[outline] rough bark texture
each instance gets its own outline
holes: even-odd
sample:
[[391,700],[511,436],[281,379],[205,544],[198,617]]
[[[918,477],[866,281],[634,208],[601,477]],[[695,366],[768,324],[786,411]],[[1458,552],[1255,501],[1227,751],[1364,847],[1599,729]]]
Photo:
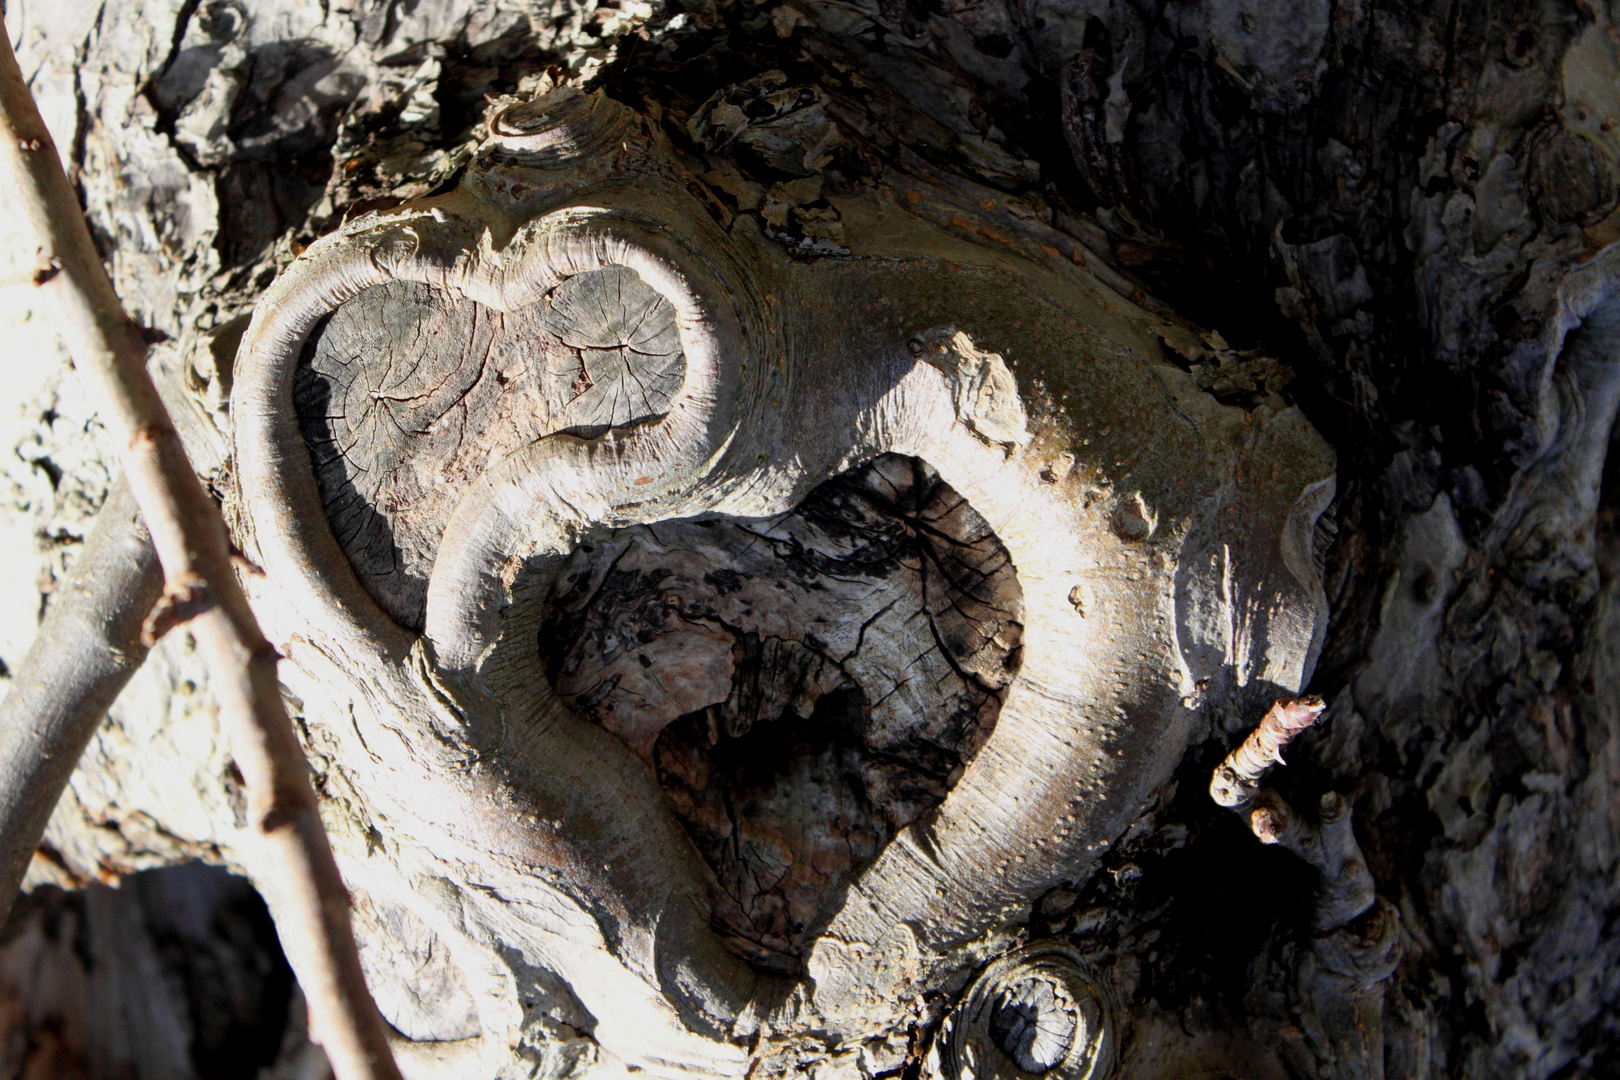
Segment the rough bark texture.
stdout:
[[[1208,801],[1209,776],[1270,703],[1218,697],[1175,775],[1100,863],[1035,902],[1026,927],[1109,973],[1114,1012],[1132,1031],[1117,1059],[1128,1075],[1607,1077],[1620,1068],[1620,593],[1619,478],[1604,474],[1619,382],[1615,272],[1620,14],[1601,3],[1051,3],[849,4],[795,0],[783,5],[332,5],[327,10],[230,5],[11,5],[7,20],[132,311],[172,339],[156,355],[193,448],[224,489],[225,402],[243,314],[294,252],[354,213],[442,189],[469,160],[483,96],[588,76],[654,117],[723,228],[745,220],[797,258],[839,259],[867,225],[839,212],[841,193],[870,184],[943,229],[1050,250],[1159,316],[1165,355],[1219,400],[1250,409],[1287,393],[1337,450],[1338,493],[1316,534],[1333,617],[1311,689],[1330,706],[1269,777],[1296,808],[1342,792],[1381,903],[1350,928],[1316,932],[1317,871]],[[435,496],[432,469],[452,485],[483,469],[444,450],[421,471],[358,479],[340,449],[373,437],[384,451],[474,416],[480,386],[508,371],[578,396],[594,352],[631,344],[548,329],[539,310],[523,339],[561,342],[554,364],[500,352],[498,323],[469,300],[435,301],[405,313],[435,335],[420,389],[345,376],[339,345],[419,333],[418,323],[341,308],[310,353],[304,400],[354,403],[305,414],[318,476],[341,542],[373,595],[404,626],[419,625],[432,546],[411,515]],[[232,775],[208,716],[179,691],[199,677],[181,639],[161,645],[99,736],[58,812],[34,876],[117,874],[195,854],[228,858]],[[54,562],[104,485],[66,384],[32,409],[7,469]],[[439,1004],[383,1003],[402,1035],[451,1042],[474,1030],[433,935],[398,903],[356,909],[403,944],[367,971],[433,970]],[[907,1032],[852,1047],[812,1038],[756,1075],[824,1064],[872,1076],[951,1065],[926,1042],[961,984],[940,989]],[[1019,1020],[1074,1014],[1061,992],[1015,981],[1023,990],[963,991],[984,1008],[959,1022],[1017,1054],[1058,1053]],[[590,1018],[576,1001],[536,994],[556,1050],[532,1053],[557,1073],[596,1061]],[[317,736],[330,818],[367,805]],[[534,433],[657,414],[650,402],[604,420],[569,420],[551,403],[521,417]],[[1122,534],[1153,532],[1152,508],[1122,503],[1113,519]],[[374,824],[358,810],[349,819],[362,848]],[[1049,472],[1066,481],[1075,461],[1054,456]],[[504,440],[512,429],[486,420],[478,434]]]
[[560,431],[590,433],[662,417],[682,379],[684,364],[671,305],[624,267],[574,277],[541,305],[509,314],[438,294],[432,287],[399,282],[378,287],[338,310],[312,343],[294,394],[328,513],[341,546],[388,613],[405,626],[420,629],[432,557],[449,514],[469,483],[500,458],[544,435]]
[[[262,634],[238,576],[233,547],[221,510],[198,476],[147,366],[148,334],[130,317],[113,287],[55,143],[19,67],[9,35],[0,44],[0,170],[23,237],[36,262],[28,280],[42,297],[79,373],[93,389],[102,419],[119,450],[118,461],[164,572],[164,591],[140,633],[145,646],[181,622],[193,629],[207,659],[217,712],[244,780],[250,820],[263,858],[284,887],[272,893],[281,939],[296,961],[329,1057],[342,1080],[399,1080],[380,1013],[370,998],[348,918],[349,901],[323,825],[307,762],[282,698],[277,651]],[[121,582],[109,594],[130,593],[133,601],[109,621],[121,624],[138,606],[138,588]],[[54,803],[53,784],[40,784],[44,800]],[[58,614],[75,611],[81,602],[76,595]]]

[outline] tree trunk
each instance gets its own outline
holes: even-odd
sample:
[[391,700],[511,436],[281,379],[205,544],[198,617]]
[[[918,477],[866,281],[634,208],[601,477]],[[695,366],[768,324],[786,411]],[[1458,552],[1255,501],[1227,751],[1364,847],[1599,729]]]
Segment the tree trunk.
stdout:
[[[246,578],[273,638],[355,906],[362,957],[408,1075],[564,1075],[631,1066],[672,1074],[982,1075],[1603,1077],[1620,1072],[1620,483],[1605,473],[1620,379],[1620,11],[1606,4],[944,3],[395,4],[12,4],[5,21],[130,313],[164,337],[151,361],[193,457],[264,576]],[[184,629],[161,641],[108,714],[53,817],[28,882],[76,888],[199,857],[249,875],[276,910],[276,886],[242,849],[242,793]],[[38,582],[16,578],[0,659],[14,669],[109,486],[106,452],[66,364],[42,336],[37,387],[7,423],[8,528],[35,533]],[[65,1051],[88,1068],[184,1069],[91,1053],[94,1029],[0,1006],[27,1053],[0,1059],[8,1078]],[[0,958],[0,994],[31,1000],[70,958],[38,945],[60,898],[21,906],[10,927]],[[1315,726],[1266,742],[1253,770],[1213,775],[1276,699],[1310,691],[1327,704]],[[188,1067],[214,1073],[197,1024]],[[21,336],[27,285],[6,286]]]

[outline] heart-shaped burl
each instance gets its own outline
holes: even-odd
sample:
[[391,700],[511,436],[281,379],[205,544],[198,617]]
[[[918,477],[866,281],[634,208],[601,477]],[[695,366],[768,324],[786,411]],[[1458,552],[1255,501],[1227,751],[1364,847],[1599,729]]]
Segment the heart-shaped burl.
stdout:
[[714,926],[735,950],[765,968],[792,971],[845,888],[898,831],[936,807],[989,735],[1018,665],[1023,599],[1008,553],[980,515],[922,460],[890,454],[824,483],[793,511],[770,518],[679,520],[624,529],[576,551],[559,574],[539,643],[553,687],[578,713],[614,732],[654,767],[666,798],[719,882]]
[[438,287],[398,280],[366,290],[333,312],[310,338],[295,377],[295,403],[329,521],[363,585],[391,617],[408,628],[421,630],[428,580],[444,524],[466,487],[502,457],[542,436],[565,431],[587,436],[664,416],[682,383],[686,363],[671,304],[628,268],[615,266],[575,275],[540,301],[510,312],[459,298]]
[[[834,912],[842,892],[900,830],[938,805],[989,736],[1017,667],[1023,628],[1022,594],[1007,551],[982,517],[925,462],[891,453],[820,485],[794,510],[769,518],[678,520],[626,528],[572,553],[548,597],[539,646],[551,686],[575,712],[615,733],[653,768],[666,799],[717,879],[714,925],[732,949],[764,969],[797,971],[808,942]],[[444,521],[472,480],[524,443],[561,430],[587,435],[657,417],[669,408],[685,367],[669,304],[631,271],[615,267],[574,276],[534,305],[506,313],[409,281],[371,288],[333,313],[308,341],[295,381],[296,405],[327,515],[340,545],[372,595],[400,624],[421,627],[427,584]]]
[[[1172,772],[1203,705],[1303,684],[1319,649],[1326,604],[1310,558],[1311,527],[1333,491],[1332,455],[1295,408],[1222,406],[1160,354],[1163,321],[1043,244],[900,212],[887,189],[835,193],[857,222],[847,256],[798,259],[724,217],[651,126],[606,99],[564,93],[514,107],[454,191],[352,221],[310,247],[261,300],[237,359],[231,411],[244,550],[267,570],[248,582],[269,632],[304,680],[310,731],[334,745],[332,792],[367,827],[334,834],[355,874],[406,897],[463,953],[487,1061],[505,1060],[555,1014],[533,1003],[566,989],[602,1052],[637,1068],[699,1076],[741,1073],[740,1040],[813,1030],[855,1045],[911,1022],[919,998],[959,984],[1045,891],[1091,866]],[[1047,998],[1021,992],[993,1017],[1013,1025]]]

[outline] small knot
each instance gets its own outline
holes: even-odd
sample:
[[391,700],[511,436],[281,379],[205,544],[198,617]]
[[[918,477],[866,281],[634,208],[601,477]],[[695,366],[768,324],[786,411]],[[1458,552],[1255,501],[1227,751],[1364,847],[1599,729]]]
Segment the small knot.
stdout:
[[1264,844],[1277,844],[1288,825],[1287,813],[1279,807],[1263,806],[1253,810],[1250,817],[1250,823],[1253,833]]
[[141,641],[149,649],[172,629],[212,609],[216,601],[205,579],[194,572],[187,572],[167,582],[163,593],[142,625]]
[[1114,532],[1124,540],[1138,542],[1148,539],[1156,529],[1157,515],[1150,509],[1141,492],[1132,492],[1120,501],[1113,516]]
[[1086,589],[1080,585],[1075,585],[1068,594],[1068,602],[1081,617],[1087,616],[1086,605]]
[[1061,986],[1052,980],[1038,975],[1029,975],[1002,989],[994,1002],[990,1019],[990,1032],[997,1045],[1025,1072],[1041,1076],[1065,1060],[1074,1046],[1080,1023],[1078,1011]]

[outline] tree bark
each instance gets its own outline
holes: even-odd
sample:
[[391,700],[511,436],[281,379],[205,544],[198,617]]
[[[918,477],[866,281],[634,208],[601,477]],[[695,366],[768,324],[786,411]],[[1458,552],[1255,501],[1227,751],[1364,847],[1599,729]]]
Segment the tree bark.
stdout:
[[[941,226],[1048,248],[1153,318],[1166,360],[1217,402],[1250,412],[1294,402],[1337,453],[1337,493],[1316,528],[1315,553],[1331,610],[1309,687],[1328,707],[1264,779],[1287,818],[1269,847],[1208,796],[1211,775],[1271,705],[1257,695],[1211,696],[1176,768],[1103,855],[1018,915],[1028,939],[1061,946],[1063,971],[1106,969],[1112,1010],[1130,1030],[1116,1065],[1129,1077],[1191,1068],[1273,1076],[1603,1076],[1620,1067],[1620,738],[1615,481],[1605,472],[1619,388],[1620,12],[1603,3],[1293,4],[1205,2],[1154,8],[1100,3],[558,5],[546,11],[470,1],[449,5],[356,4],[317,11],[210,4],[147,8],[11,5],[6,18],[120,289],[141,321],[170,335],[153,359],[187,442],[220,493],[236,482],[223,454],[235,343],[264,288],[307,245],[367,212],[451,190],[477,163],[485,97],[587,83],[652,120],[724,230],[749,229],[810,265],[831,265],[862,242],[873,223],[839,212],[853,191],[884,191]],[[404,375],[423,378],[470,416],[497,393],[504,337],[559,341],[502,454],[552,428],[621,425],[661,411],[670,351],[643,344],[652,390],[614,397],[619,321],[650,326],[651,296],[568,322],[565,308],[501,316],[440,304],[433,367],[353,379],[342,360],[399,345],[397,305],[428,303],[397,283],[338,309],[313,346],[297,399],[325,513],[364,585],[399,626],[421,628],[439,487],[400,467],[441,402],[391,391]],[[230,774],[215,757],[205,780],[215,816],[149,804],[167,839],[96,824],[131,821],[141,757],[88,760],[48,837],[81,877],[198,852],[231,860]],[[965,980],[928,996],[912,1033],[852,1050],[823,1039],[801,1059],[872,1076],[910,1067],[950,1071],[954,1038],[1048,1052],[1020,1035],[1076,982],[999,997]],[[764,662],[741,627],[652,590],[580,607],[570,653],[547,657],[582,714],[613,701],[588,695],[626,661],[589,644],[627,611],[661,634],[703,622],[701,646],[736,670],[808,671],[803,655]],[[358,910],[400,954],[366,958],[371,972],[424,962],[446,1008],[385,1002],[385,1014],[451,1055],[480,989],[432,956],[436,936],[392,900]],[[736,721],[741,693],[709,718],[649,731],[644,751],[697,823],[728,820],[709,759],[752,730]],[[356,851],[389,840],[312,705],[300,713],[328,819]],[[562,993],[544,1002],[544,1062],[559,1074],[600,1061],[588,1013]],[[1322,917],[1346,865],[1365,866],[1378,902],[1344,926]],[[830,725],[840,678],[804,675],[799,713]],[[825,790],[881,807],[853,757],[826,772]],[[1115,528],[1153,532],[1151,509],[1121,508]],[[765,944],[791,954],[790,900]],[[688,568],[658,553],[638,555],[637,573]],[[467,442],[434,468],[476,472]],[[579,554],[581,581],[603,577]]]
[[8,914],[52,811],[96,726],[147,654],[141,629],[162,588],[157,558],[127,487],[121,484],[111,492],[69,577],[63,582],[21,670],[26,674],[9,691],[2,705],[7,721],[0,729],[0,850],[0,913]]

